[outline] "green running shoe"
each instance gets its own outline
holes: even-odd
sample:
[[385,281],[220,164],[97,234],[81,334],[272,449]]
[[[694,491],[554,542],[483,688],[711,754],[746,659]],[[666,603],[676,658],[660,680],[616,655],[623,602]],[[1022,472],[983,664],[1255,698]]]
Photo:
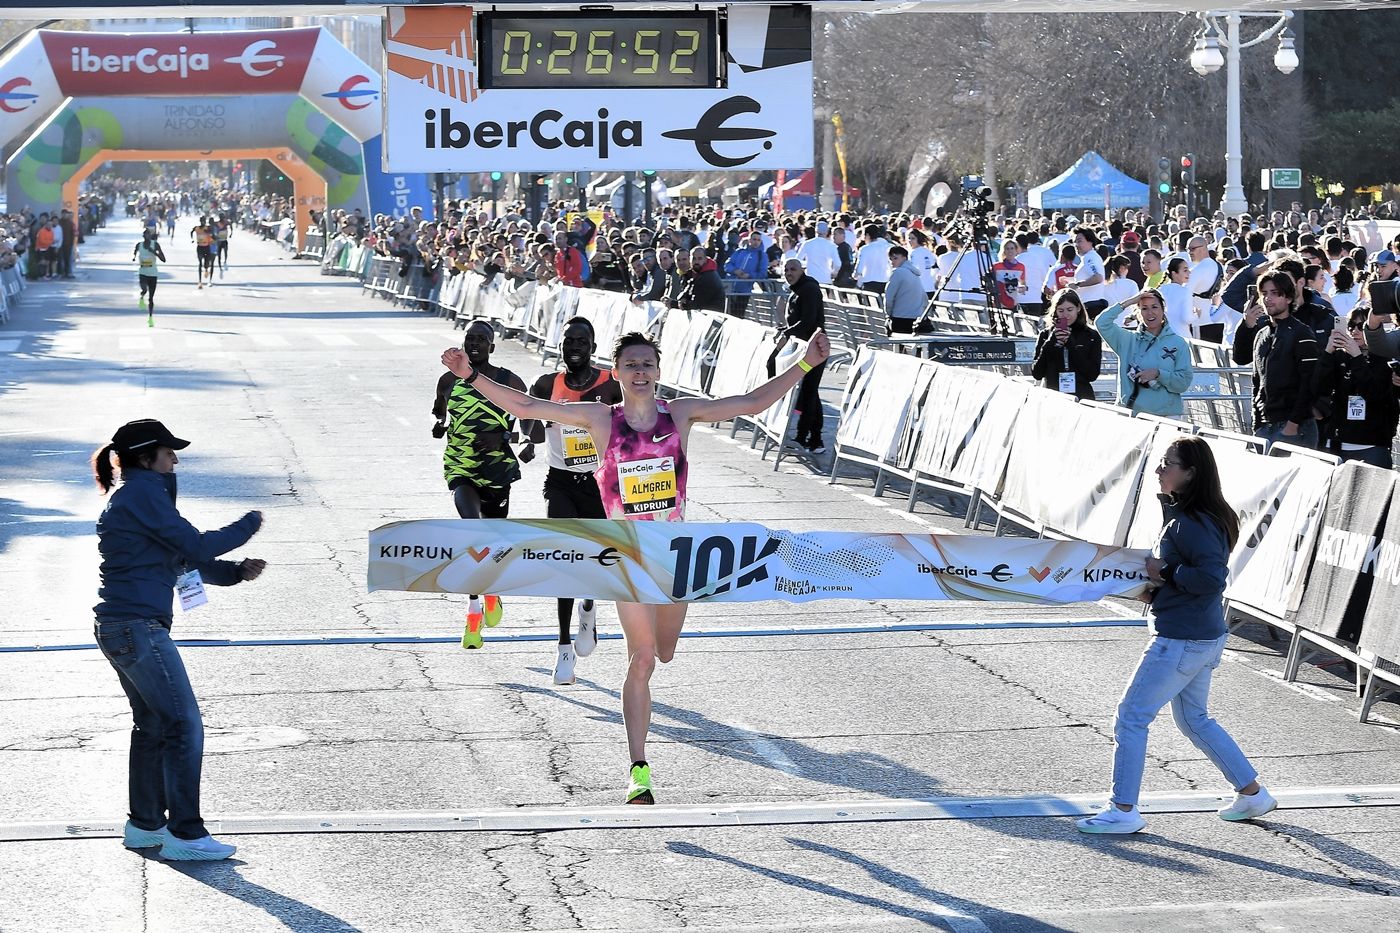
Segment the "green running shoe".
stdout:
[[649,765],[635,765],[631,767],[629,785],[626,801],[627,804],[652,805],[655,801],[652,790],[652,785]]
[[493,595],[484,595],[484,616],[485,624],[489,627],[495,627],[501,622],[503,615],[503,602],[499,596]]
[[479,649],[483,647],[484,643],[481,632],[482,622],[482,614],[478,611],[468,611],[466,618],[466,623],[461,642],[462,649]]

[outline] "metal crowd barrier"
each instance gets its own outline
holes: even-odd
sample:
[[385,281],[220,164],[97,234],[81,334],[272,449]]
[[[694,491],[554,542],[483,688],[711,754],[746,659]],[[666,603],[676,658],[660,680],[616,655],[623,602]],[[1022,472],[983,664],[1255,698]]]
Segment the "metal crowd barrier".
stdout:
[[20,265],[17,261],[16,264],[8,268],[0,269],[0,323],[9,323],[10,308],[17,303],[26,286]]

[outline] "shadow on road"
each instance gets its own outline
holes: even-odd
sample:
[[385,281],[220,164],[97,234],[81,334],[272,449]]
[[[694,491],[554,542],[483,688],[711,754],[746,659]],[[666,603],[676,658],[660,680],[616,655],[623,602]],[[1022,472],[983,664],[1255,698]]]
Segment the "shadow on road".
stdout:
[[[757,733],[714,720],[701,714],[653,699],[650,736],[667,739],[732,759],[809,780],[897,798],[934,795],[941,781],[883,755],[865,752],[835,753],[823,752],[794,739]],[[504,683],[500,687],[522,693],[531,693],[570,703],[596,714],[598,720],[621,725],[620,693],[580,677],[575,683],[617,700],[616,708],[606,708],[567,694],[531,685]]]
[[931,889],[918,880],[860,856],[831,846],[789,837],[785,841],[799,848],[840,859],[864,870],[875,880],[905,894],[944,909],[938,910],[908,906],[789,872],[760,865],[685,842],[668,842],[666,848],[680,856],[716,861],[800,889],[880,910],[895,916],[916,921],[935,928],[963,931],[968,928],[968,918],[976,918],[984,928],[999,931],[1015,930],[1019,933],[1066,933],[1063,928],[1047,924],[1022,915],[994,908]]
[[[244,862],[235,859],[213,862],[161,862],[173,870],[231,897],[263,910],[295,933],[303,931],[319,933],[360,933],[359,928],[329,913],[246,879],[237,870]],[[160,862],[154,855],[147,855],[148,861]]]

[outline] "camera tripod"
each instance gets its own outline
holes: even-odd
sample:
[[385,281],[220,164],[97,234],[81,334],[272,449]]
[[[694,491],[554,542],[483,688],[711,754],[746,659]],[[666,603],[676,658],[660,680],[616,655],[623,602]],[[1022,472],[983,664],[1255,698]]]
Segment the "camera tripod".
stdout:
[[990,332],[993,336],[1011,336],[1013,332],[1007,313],[994,299],[996,284],[993,278],[990,241],[991,231],[985,214],[978,213],[962,219],[967,232],[963,239],[966,244],[959,253],[953,265],[930,299],[930,303],[938,301],[950,282],[955,278],[957,270],[971,251],[977,267],[978,289],[957,289],[964,293],[971,292],[980,294]]

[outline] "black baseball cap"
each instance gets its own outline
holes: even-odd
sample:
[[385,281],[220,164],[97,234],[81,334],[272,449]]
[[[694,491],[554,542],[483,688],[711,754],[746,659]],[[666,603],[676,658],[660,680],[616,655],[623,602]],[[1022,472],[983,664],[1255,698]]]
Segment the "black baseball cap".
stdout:
[[112,438],[112,444],[120,450],[131,452],[162,447],[180,450],[188,447],[190,442],[176,437],[159,421],[154,419],[140,419],[128,423],[117,429]]

